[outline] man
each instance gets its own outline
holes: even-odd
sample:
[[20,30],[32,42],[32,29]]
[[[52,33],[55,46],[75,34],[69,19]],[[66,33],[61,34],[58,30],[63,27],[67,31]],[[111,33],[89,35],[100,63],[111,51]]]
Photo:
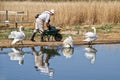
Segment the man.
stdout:
[[50,75],[48,76],[53,76],[54,74],[54,70],[53,69],[49,67],[49,61],[51,56],[48,54],[47,53],[45,57],[45,51],[43,46],[41,46],[40,51],[41,52],[37,52],[34,47],[30,48],[32,49],[35,61],[35,66],[36,70],[42,71],[40,72]]
[[44,27],[44,22],[47,27],[49,30],[50,23],[49,25],[50,17],[55,14],[55,10],[53,9],[49,11],[46,11],[42,13],[39,15],[38,16],[36,19],[35,28],[32,35],[30,40],[34,42],[35,41],[34,38],[37,32],[41,33],[41,41],[43,41],[43,37]]

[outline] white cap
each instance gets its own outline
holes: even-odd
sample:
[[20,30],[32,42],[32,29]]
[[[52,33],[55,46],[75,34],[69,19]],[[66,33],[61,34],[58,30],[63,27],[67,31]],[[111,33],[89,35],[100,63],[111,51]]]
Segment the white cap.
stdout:
[[55,10],[53,9],[52,9],[49,11],[53,14],[55,14]]

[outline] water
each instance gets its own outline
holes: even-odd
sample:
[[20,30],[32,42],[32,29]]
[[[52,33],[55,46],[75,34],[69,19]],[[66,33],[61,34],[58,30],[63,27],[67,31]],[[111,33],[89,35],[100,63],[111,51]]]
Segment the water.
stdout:
[[[74,80],[72,79],[77,80],[120,80],[120,44],[112,44],[108,45],[95,45],[91,46],[85,45],[75,46],[74,49],[62,49],[61,45],[57,47],[53,49],[53,48],[45,46],[44,47],[38,46],[36,46],[32,48],[28,47],[29,48],[22,48],[17,49],[9,48],[5,48],[0,51],[0,80]],[[15,51],[17,52],[12,52]]]

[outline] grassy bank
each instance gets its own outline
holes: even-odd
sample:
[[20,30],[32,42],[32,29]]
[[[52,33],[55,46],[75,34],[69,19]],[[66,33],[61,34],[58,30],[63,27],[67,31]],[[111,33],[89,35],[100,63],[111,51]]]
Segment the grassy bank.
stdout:
[[[105,39],[120,39],[120,26],[119,28],[120,24],[116,24],[118,25],[106,25],[96,26],[97,32],[97,33],[99,36],[99,38],[100,40]],[[70,35],[76,39],[76,40],[83,39],[84,38],[84,34],[88,31],[94,31],[90,28],[92,27],[90,26],[86,25],[88,26],[74,26],[70,28],[65,28],[61,29],[61,32],[60,33],[62,34],[63,38],[68,37],[66,36]],[[6,28],[2,29],[1,27],[0,32],[0,39],[8,39],[8,35],[9,35],[11,31],[17,30],[19,29],[9,28],[4,29]],[[26,38],[27,40],[30,39],[31,35],[33,31],[33,28],[28,28],[30,27],[26,28],[25,26],[24,33],[26,34]],[[40,39],[40,34],[38,33],[35,38]]]
[[[13,1],[15,2],[0,2],[0,10],[4,10],[21,11],[28,11],[28,16],[27,16],[29,21],[33,21],[33,23],[35,19],[34,16],[38,13],[40,13],[44,11],[45,10],[49,10],[54,8],[56,10],[56,14],[53,18],[52,16],[51,24],[62,27],[66,26],[77,25],[84,25],[103,24],[115,24],[120,23],[120,2],[118,1],[106,1],[108,2],[103,1],[99,1],[85,2],[86,1],[78,2],[33,2],[27,1],[19,2]],[[5,17],[4,15],[0,15],[0,19],[1,19]],[[10,16],[9,19],[13,18],[13,16]]]

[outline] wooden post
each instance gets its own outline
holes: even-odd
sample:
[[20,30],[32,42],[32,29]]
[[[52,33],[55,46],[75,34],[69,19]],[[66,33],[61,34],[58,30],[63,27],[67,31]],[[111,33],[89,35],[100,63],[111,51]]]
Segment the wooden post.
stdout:
[[15,22],[16,30],[18,25],[18,24],[19,23]]
[[8,20],[8,10],[6,10],[6,20]]
[[17,29],[18,23],[18,13],[16,13],[15,24],[16,29]]
[[6,17],[5,24],[7,28],[9,25],[8,14],[8,10],[6,10]]

